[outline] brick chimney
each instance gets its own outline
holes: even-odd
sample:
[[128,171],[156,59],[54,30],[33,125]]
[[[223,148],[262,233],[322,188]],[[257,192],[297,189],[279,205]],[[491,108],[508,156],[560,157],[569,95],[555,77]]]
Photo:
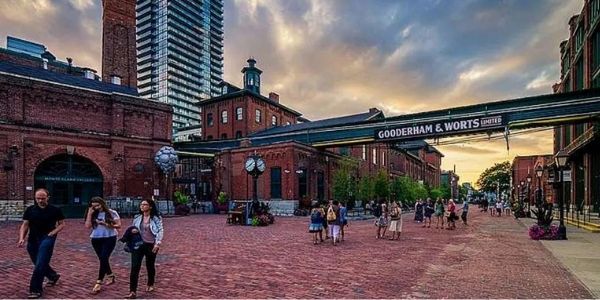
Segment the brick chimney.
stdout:
[[269,94],[269,99],[274,102],[279,103],[279,95],[277,93],[271,92]]
[[136,0],[102,0],[103,7],[102,26],[102,80],[105,82],[111,82],[111,75],[118,75],[121,79],[121,84],[129,87],[136,88],[137,84],[136,33]]

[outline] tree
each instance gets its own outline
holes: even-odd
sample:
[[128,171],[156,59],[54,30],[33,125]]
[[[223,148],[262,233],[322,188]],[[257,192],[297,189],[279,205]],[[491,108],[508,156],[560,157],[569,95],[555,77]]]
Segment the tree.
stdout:
[[441,185],[440,190],[442,193],[441,198],[444,199],[449,199],[452,197],[451,193],[451,189],[449,185],[445,183]]
[[347,165],[342,165],[339,169],[334,172],[332,182],[332,193],[333,199],[346,203],[349,209],[354,207],[354,196],[356,196],[356,184],[355,179],[351,175],[350,169]]
[[366,203],[374,199],[374,183],[373,178],[369,176],[366,176],[361,178],[359,183],[358,190],[358,196],[359,200],[363,201],[363,203]]
[[510,162],[507,161],[500,163],[495,163],[492,167],[488,168],[482,173],[477,181],[480,191],[497,193],[498,191],[500,194],[505,193],[509,194],[511,171],[511,167]]
[[389,195],[389,182],[388,175],[383,171],[379,171],[374,180],[373,187],[374,185],[374,195],[379,199],[386,199]]
[[429,197],[433,200],[435,201],[438,198],[442,198],[443,196],[443,190],[442,192],[441,188],[434,188],[430,190]]

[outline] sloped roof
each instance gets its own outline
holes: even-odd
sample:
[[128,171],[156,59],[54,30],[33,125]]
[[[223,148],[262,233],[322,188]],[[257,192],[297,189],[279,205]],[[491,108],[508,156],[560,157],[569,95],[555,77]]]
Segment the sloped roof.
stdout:
[[5,73],[12,74],[45,81],[82,88],[108,93],[119,93],[134,96],[138,96],[137,90],[126,86],[112,84],[77,76],[55,72],[39,68],[30,67],[7,62],[5,61],[0,61],[0,74]]
[[358,114],[345,116],[302,123],[283,126],[274,127],[269,129],[251,134],[250,137],[267,136],[265,135],[288,133],[296,131],[301,131],[305,130],[331,126],[336,126],[351,123],[369,120],[381,115],[383,118],[383,114],[380,110]]

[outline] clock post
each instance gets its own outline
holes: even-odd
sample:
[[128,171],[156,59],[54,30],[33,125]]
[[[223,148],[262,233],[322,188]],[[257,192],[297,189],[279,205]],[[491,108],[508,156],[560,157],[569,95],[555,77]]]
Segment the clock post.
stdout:
[[253,185],[252,208],[252,215],[259,204],[257,193],[257,181],[259,176],[265,171],[266,167],[265,161],[261,157],[255,153],[255,154],[249,156],[245,163],[245,169],[248,174],[252,176],[253,180]]

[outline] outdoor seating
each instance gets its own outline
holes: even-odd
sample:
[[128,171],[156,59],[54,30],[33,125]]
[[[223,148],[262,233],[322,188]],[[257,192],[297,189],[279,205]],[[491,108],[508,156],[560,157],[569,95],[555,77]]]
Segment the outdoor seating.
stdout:
[[227,224],[232,224],[245,225],[244,221],[247,207],[249,205],[249,201],[239,201],[235,200],[237,201],[231,201],[229,205],[229,209],[227,215]]

